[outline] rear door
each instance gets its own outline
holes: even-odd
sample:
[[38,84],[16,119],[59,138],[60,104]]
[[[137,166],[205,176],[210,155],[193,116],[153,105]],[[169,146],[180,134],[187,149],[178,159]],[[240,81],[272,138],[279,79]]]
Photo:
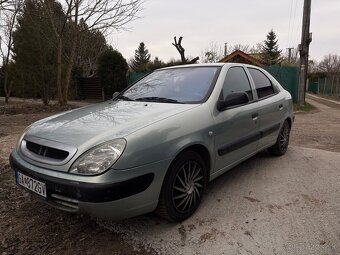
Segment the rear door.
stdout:
[[221,171],[236,164],[244,158],[254,153],[257,149],[259,136],[258,135],[258,124],[259,108],[258,104],[254,99],[254,89],[253,89],[243,66],[234,66],[229,68],[224,81],[223,88],[220,95],[220,99],[224,98],[229,94],[235,92],[243,92],[247,93],[250,101],[247,104],[235,106],[227,109],[221,112],[215,110],[214,115],[215,125],[214,129],[215,135],[215,141],[216,159],[215,171]]
[[259,143],[259,150],[267,147],[275,143],[277,138],[280,127],[282,123],[284,112],[284,98],[280,90],[273,85],[272,81],[268,78],[266,74],[259,69],[250,67],[247,68],[255,86],[258,100],[258,103],[260,107],[259,116],[259,129],[261,136]]

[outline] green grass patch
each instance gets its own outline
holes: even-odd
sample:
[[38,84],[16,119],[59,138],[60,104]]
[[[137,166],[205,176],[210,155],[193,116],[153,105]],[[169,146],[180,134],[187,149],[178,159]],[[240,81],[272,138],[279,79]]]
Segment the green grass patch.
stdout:
[[303,104],[294,104],[294,112],[309,112],[315,109],[316,109],[316,107],[306,102]]

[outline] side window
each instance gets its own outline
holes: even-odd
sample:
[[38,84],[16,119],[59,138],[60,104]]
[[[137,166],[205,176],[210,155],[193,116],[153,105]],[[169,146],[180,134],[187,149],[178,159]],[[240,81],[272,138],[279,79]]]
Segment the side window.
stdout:
[[259,70],[258,69],[248,68],[248,70],[250,73],[253,80],[254,81],[258,96],[258,98],[261,98],[269,96],[275,93],[271,82],[268,77]]
[[250,101],[252,101],[253,97],[250,83],[246,74],[243,68],[241,67],[232,67],[228,70],[223,86],[223,97],[226,98],[226,96],[232,93],[237,92],[243,92],[247,93],[248,96]]

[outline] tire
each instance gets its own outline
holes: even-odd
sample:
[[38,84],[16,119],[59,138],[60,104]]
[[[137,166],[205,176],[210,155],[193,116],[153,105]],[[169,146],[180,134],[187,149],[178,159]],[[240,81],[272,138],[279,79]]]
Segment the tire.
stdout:
[[280,130],[276,143],[272,146],[268,148],[269,153],[276,156],[281,156],[285,154],[288,148],[290,135],[290,126],[287,120],[285,120]]
[[163,184],[156,213],[161,217],[173,222],[180,222],[190,217],[197,209],[200,203],[206,186],[207,178],[207,169],[205,163],[198,153],[191,151],[185,151],[178,156],[169,167],[168,171]]

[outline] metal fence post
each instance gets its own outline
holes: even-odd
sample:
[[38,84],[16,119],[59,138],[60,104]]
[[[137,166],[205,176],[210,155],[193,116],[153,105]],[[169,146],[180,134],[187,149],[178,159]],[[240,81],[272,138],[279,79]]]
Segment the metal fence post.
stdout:
[[336,98],[339,98],[339,86],[340,88],[339,79],[339,75],[336,80],[337,80],[336,85],[336,90],[337,90],[336,94]]

